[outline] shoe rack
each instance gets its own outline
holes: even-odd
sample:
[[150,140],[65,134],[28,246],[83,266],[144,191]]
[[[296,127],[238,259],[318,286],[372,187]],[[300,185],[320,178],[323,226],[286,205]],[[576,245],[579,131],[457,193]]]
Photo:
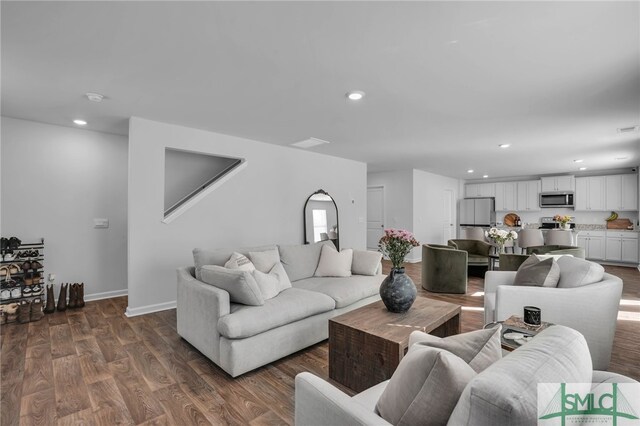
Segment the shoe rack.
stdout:
[[40,242],[32,243],[21,243],[17,249],[14,249],[12,254],[6,254],[2,255],[0,263],[0,304],[5,304],[19,302],[26,300],[32,300],[39,297],[43,300],[45,295],[44,272],[44,238]]

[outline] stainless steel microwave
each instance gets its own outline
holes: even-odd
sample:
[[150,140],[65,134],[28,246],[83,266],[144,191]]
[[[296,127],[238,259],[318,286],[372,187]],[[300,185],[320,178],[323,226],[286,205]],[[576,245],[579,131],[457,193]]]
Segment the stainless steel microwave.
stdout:
[[546,192],[544,193],[540,193],[539,198],[539,206],[542,208],[556,208],[560,207],[569,208],[574,208],[574,192]]

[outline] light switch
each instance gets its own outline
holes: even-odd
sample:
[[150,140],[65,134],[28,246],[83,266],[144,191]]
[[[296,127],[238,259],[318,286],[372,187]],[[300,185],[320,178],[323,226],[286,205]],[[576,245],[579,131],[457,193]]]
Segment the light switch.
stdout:
[[109,226],[109,220],[106,218],[94,218],[94,228],[108,228]]

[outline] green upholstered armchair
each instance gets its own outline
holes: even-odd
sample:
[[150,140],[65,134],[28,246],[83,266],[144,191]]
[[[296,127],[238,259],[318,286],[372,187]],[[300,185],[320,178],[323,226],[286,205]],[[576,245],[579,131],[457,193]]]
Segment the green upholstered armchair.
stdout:
[[468,266],[488,266],[489,254],[494,246],[484,241],[461,239],[448,240],[448,245],[457,249],[466,251],[468,254]]
[[529,255],[514,254],[508,253],[501,253],[499,256],[499,271],[517,271],[520,266],[525,260],[529,258]]
[[446,293],[465,294],[467,287],[467,252],[462,250],[458,250],[450,246],[431,244],[422,244],[422,286],[426,291],[441,293]]
[[527,254],[552,255],[568,254],[574,257],[585,259],[585,251],[582,247],[559,245],[544,245],[542,246],[532,246],[527,248]]

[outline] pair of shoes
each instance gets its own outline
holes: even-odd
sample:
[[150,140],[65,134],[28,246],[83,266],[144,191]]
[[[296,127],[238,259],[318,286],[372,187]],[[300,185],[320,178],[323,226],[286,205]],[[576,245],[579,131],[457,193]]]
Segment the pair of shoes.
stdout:
[[39,251],[37,250],[26,250],[18,252],[16,256],[22,258],[35,258],[39,256]]
[[38,298],[36,298],[31,302],[30,315],[30,321],[37,321],[41,319],[44,317],[43,308],[43,303],[42,299]]
[[31,306],[31,302],[27,300],[24,300],[20,302],[18,312],[18,322],[21,323],[26,323],[30,322]]
[[25,276],[24,281],[26,286],[27,285],[33,285],[40,284],[41,278],[42,278],[41,273],[37,272],[36,273],[32,273],[30,277]]
[[67,290],[68,284],[61,284],[60,292],[57,305],[57,311],[65,311],[67,308]]
[[18,303],[10,303],[12,304],[3,305],[3,310],[6,315],[6,322],[9,323],[15,322],[17,320],[19,305]]
[[69,299],[68,308],[72,309],[84,307],[85,304],[84,299],[84,283],[79,284],[77,283],[72,283],[69,288]]
[[21,297],[21,289],[18,285],[17,287],[12,288],[10,294],[12,299],[16,299]]
[[[43,268],[43,266],[39,261],[35,260],[31,261],[26,261],[22,264],[20,268],[26,273],[30,270],[36,271]],[[16,264],[11,265],[16,265],[16,267],[20,267]]]
[[22,243],[21,240],[16,237],[10,237],[8,240],[8,249],[13,250],[15,250],[19,248]]

